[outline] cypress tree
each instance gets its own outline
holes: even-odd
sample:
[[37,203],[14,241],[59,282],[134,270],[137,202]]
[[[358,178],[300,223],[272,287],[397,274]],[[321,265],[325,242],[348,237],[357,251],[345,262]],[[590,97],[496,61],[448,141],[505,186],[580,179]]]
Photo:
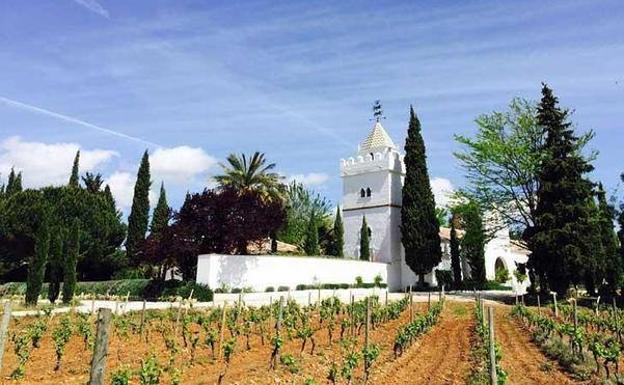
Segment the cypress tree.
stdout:
[[138,260],[137,253],[139,245],[144,240],[148,228],[149,210],[149,192],[151,184],[150,177],[150,173],[149,156],[147,151],[144,152],[137,175],[137,179],[134,190],[133,201],[130,214],[128,218],[128,233],[126,243],[126,248],[129,260],[135,265],[139,265],[140,261]]
[[10,196],[14,194],[22,191],[22,174],[20,171],[17,175],[12,167],[11,169],[5,190],[5,195]]
[[613,221],[615,218],[615,209],[607,203],[606,194],[601,183],[599,183],[597,191],[599,218],[599,230],[601,237],[601,242],[604,255],[604,271],[609,293],[614,295],[616,290],[620,287],[622,271],[622,262],[619,254],[618,245],[618,238],[613,225]]
[[485,254],[484,250],[485,244],[485,234],[480,207],[474,202],[469,202],[463,207],[462,216],[463,227],[465,232],[461,242],[461,254],[468,263],[471,271],[471,278],[478,287],[483,287],[486,282],[485,259]]
[[601,231],[601,227],[602,215],[597,206],[593,196],[587,201],[587,207],[590,216],[589,220],[591,225],[588,229],[588,233],[583,236],[588,241],[590,241],[593,246],[590,251],[591,254],[584,257],[585,262],[583,266],[583,277],[587,294],[591,296],[595,296],[597,287],[604,279],[606,270],[605,261],[606,256]]
[[331,255],[341,258],[345,257],[344,256],[344,228],[342,220],[341,215],[340,207],[338,205],[336,212],[333,228],[333,242],[332,246],[333,250]]
[[369,228],[367,224],[366,218],[367,217],[363,216],[361,229],[360,230],[360,260],[370,261],[371,256],[370,255],[370,249]]
[[410,107],[410,119],[405,148],[405,159],[406,174],[402,193],[401,226],[402,243],[404,247],[406,264],[414,271],[419,278],[419,285],[424,286],[424,276],[440,263],[442,255],[440,245],[439,226],[435,211],[435,205],[434,196],[431,189],[426,160],[425,144],[422,137],[420,123],[412,107]]
[[312,214],[309,219],[308,224],[306,230],[306,235],[304,243],[304,250],[307,255],[312,256],[320,254],[318,238],[318,233],[317,220],[314,214]]
[[34,306],[37,304],[43,283],[48,255],[50,241],[49,220],[47,210],[42,209],[40,213],[39,222],[35,238],[34,254],[29,265],[27,280],[27,286],[25,298],[25,303],[30,306]]
[[72,170],[68,184],[69,188],[79,188],[79,184],[80,180],[79,175],[79,168],[80,150],[78,150],[74,158]]
[[80,223],[78,219],[75,219],[70,230],[67,244],[65,260],[63,272],[64,277],[63,290],[63,303],[67,304],[71,302],[73,298],[77,281],[77,265],[80,249]]
[[49,284],[48,289],[48,298],[51,303],[55,303],[58,298],[60,291],[60,284],[63,279],[63,241],[62,232],[57,231],[52,234],[50,244],[48,267]]
[[460,254],[460,243],[458,238],[455,224],[456,220],[454,214],[451,219],[450,242],[451,266],[452,267],[454,284],[456,289],[461,289],[462,276]]
[[[537,121],[545,131],[546,135],[543,149],[545,156],[538,171],[540,185],[537,193],[536,222],[535,232],[531,239],[533,266],[544,273],[550,290],[556,291],[561,297],[565,295],[570,283],[578,283],[584,275],[584,268],[592,254],[592,238],[591,209],[588,203],[592,198],[592,184],[583,176],[594,168],[579,153],[579,139],[574,133],[568,118],[568,111],[559,108],[557,99],[544,83],[542,90],[542,98],[538,108]],[[549,290],[545,286],[542,291]]]
[[156,234],[168,226],[171,210],[167,202],[166,193],[164,187],[164,183],[161,183],[159,199],[155,208],[152,216],[152,220],[150,230],[152,234]]

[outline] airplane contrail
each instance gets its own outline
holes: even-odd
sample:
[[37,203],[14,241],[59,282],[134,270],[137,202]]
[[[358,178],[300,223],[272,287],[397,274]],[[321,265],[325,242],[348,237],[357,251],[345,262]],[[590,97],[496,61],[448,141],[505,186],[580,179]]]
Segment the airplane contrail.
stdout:
[[95,130],[146,145],[159,148],[163,146],[147,140],[103,127],[69,116],[55,112],[39,107],[0,96],[0,103],[17,108],[37,113],[75,124]]

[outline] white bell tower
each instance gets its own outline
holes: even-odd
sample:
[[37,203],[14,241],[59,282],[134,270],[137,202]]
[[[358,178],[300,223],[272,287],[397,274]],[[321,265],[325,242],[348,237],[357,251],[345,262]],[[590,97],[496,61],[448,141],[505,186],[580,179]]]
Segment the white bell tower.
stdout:
[[399,269],[398,273],[389,275],[400,277],[400,270],[402,250],[400,235],[402,184],[405,173],[402,156],[379,120],[381,114],[375,113],[376,120],[370,133],[359,146],[358,151],[354,156],[341,160],[341,176],[343,180],[343,199],[342,206],[344,225],[344,254],[346,258],[360,258],[360,231],[364,215],[370,231],[371,261],[391,264]]

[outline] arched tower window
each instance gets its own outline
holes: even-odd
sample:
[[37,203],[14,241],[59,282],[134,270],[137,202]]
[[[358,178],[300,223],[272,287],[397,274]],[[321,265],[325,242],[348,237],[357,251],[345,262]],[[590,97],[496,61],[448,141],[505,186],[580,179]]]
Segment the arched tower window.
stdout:
[[362,197],[362,198],[366,196],[366,193],[364,189],[362,188],[360,191],[360,197]]
[[367,188],[366,191],[366,195],[367,197],[371,197],[371,195],[372,193],[370,188]]
[[370,154],[371,160],[374,160],[374,154],[371,152]]

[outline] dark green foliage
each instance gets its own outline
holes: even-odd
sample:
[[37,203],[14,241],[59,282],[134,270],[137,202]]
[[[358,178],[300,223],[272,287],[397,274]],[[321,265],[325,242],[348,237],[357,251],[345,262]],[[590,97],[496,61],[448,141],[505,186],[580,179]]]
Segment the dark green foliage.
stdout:
[[22,185],[22,174],[20,171],[17,175],[12,167],[7,183],[5,190],[5,196],[9,197],[23,190]]
[[[620,263],[624,265],[624,203],[621,203],[619,213],[617,219],[619,230],[617,234],[619,239],[620,249],[619,247],[620,259]],[[624,183],[624,173],[621,173],[621,179]]]
[[471,272],[471,280],[481,288],[486,283],[485,260],[485,254],[484,249],[486,241],[485,231],[483,224],[481,211],[476,202],[470,202],[462,205],[456,209],[461,219],[464,235],[461,241],[461,258],[467,261]]
[[306,231],[306,235],[304,243],[304,250],[307,255],[314,256],[320,254],[318,238],[318,233],[317,220],[314,215],[309,218],[307,227]]
[[334,256],[341,258],[345,257],[344,256],[344,228],[342,220],[341,215],[340,207],[337,207],[336,213],[334,222],[332,235],[331,250],[329,250],[328,254]]
[[153,213],[151,222],[150,231],[152,234],[156,234],[168,226],[169,221],[171,214],[171,210],[167,202],[166,193],[164,187],[164,183],[161,183],[159,199]]
[[58,298],[60,291],[60,284],[63,279],[63,237],[62,232],[58,229],[57,229],[51,233],[50,248],[48,262],[48,277],[49,281],[48,290],[48,298],[51,303],[55,303]]
[[457,233],[455,225],[456,220],[454,215],[451,219],[450,242],[451,265],[453,274],[453,282],[455,288],[460,288],[462,280],[461,262],[460,255],[460,242],[457,236]]
[[134,190],[133,201],[130,214],[128,218],[128,233],[126,243],[126,248],[128,257],[131,263],[137,266],[140,262],[137,254],[139,250],[139,245],[144,241],[148,227],[149,211],[149,192],[151,184],[150,175],[149,154],[145,151],[137,174],[137,178]]
[[80,237],[81,227],[79,219],[75,219],[68,236],[66,257],[65,255],[63,274],[64,274],[63,289],[63,303],[70,303],[74,296],[77,280],[77,263],[80,251]]
[[[546,132],[546,138],[543,149],[545,156],[538,173],[541,184],[537,196],[536,221],[535,232],[530,240],[532,253],[530,262],[540,277],[544,277],[551,289],[563,297],[571,283],[578,283],[583,279],[586,264],[593,264],[592,257],[593,238],[590,201],[592,201],[592,183],[583,177],[594,168],[578,153],[579,139],[574,133],[572,126],[568,121],[568,111],[559,108],[557,99],[545,84],[542,89],[542,98],[538,108],[538,122]],[[544,282],[540,281],[545,291]]]
[[426,160],[425,145],[422,137],[420,123],[413,109],[410,107],[410,119],[405,148],[405,160],[406,174],[402,194],[401,227],[402,243],[405,249],[405,256],[406,264],[418,275],[420,284],[424,286],[424,276],[440,263],[442,255],[441,251],[438,220],[436,216],[434,196],[431,189]]
[[75,156],[73,164],[72,170],[68,184],[68,187],[73,188],[79,188],[80,186],[79,167],[80,151],[78,150]]
[[441,270],[437,269],[436,268],[435,273],[437,284],[438,287],[442,287],[443,284],[446,289],[453,287],[452,286],[454,285],[454,281],[453,272],[450,270]]
[[605,192],[601,183],[600,183],[597,190],[598,208],[598,228],[601,239],[601,244],[604,257],[604,277],[607,282],[607,289],[612,295],[621,286],[622,262],[618,248],[618,238],[614,228],[613,222],[616,215],[615,208],[608,204]]
[[43,283],[48,255],[50,240],[49,217],[46,207],[42,206],[39,210],[39,221],[35,239],[34,254],[29,264],[27,282],[27,288],[25,298],[25,303],[30,306],[36,306]]
[[360,260],[370,261],[371,256],[370,253],[370,239],[369,228],[367,224],[366,218],[367,217],[363,216],[361,229],[360,230]]
[[82,179],[86,190],[92,193],[99,193],[104,182],[101,174],[93,174],[89,172],[86,172]]

